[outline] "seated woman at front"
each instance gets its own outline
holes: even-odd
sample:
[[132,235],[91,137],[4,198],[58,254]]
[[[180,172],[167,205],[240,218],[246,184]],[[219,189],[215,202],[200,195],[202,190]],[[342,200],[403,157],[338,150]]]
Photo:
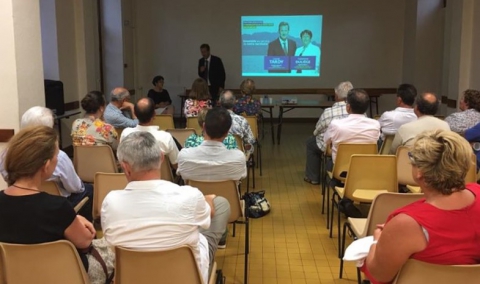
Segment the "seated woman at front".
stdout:
[[[193,134],[186,139],[184,147],[186,148],[190,148],[199,146],[204,140],[204,134],[202,131],[201,135]],[[230,134],[229,133],[225,139],[224,139],[223,143],[226,147],[226,148],[230,150],[239,148],[237,146],[236,140],[234,136]],[[208,109],[202,109],[198,115],[198,122],[199,126],[203,129],[203,127],[206,115],[208,111]]]
[[86,112],[84,118],[76,119],[73,124],[72,127],[71,135],[74,146],[87,145],[107,145],[111,146],[113,150],[116,150],[118,143],[118,136],[114,127],[103,120],[103,112],[104,114],[106,104],[105,99],[102,93],[97,91],[91,91],[81,100],[81,105],[84,111]]
[[240,87],[241,97],[237,101],[233,108],[234,113],[240,115],[244,113],[249,116],[261,114],[261,105],[259,100],[256,100],[252,97],[255,91],[255,82],[250,79],[246,79],[241,83]]
[[149,90],[148,97],[154,101],[157,114],[174,114],[174,106],[172,105],[172,101],[167,90],[163,88],[164,86],[164,78],[161,76],[155,76],[152,81],[154,88]]
[[[36,244],[66,239],[79,249],[88,248],[95,235],[95,230],[92,224],[83,217],[76,214],[72,206],[65,197],[50,195],[40,190],[41,184],[51,176],[57,164],[57,157],[59,152],[57,132],[52,128],[45,126],[35,126],[26,128],[17,133],[11,140],[7,148],[4,166],[7,173],[8,188],[0,192],[0,242],[23,244]],[[82,261],[87,264],[86,256],[81,254]]]
[[211,96],[210,96],[207,82],[201,78],[197,78],[193,83],[189,94],[189,98],[185,102],[184,109],[184,113],[186,117],[197,117],[199,112],[203,109],[212,107]]
[[480,260],[480,186],[476,184],[469,184],[465,186],[464,180],[472,161],[472,150],[468,142],[454,132],[441,130],[425,132],[417,136],[409,156],[411,161],[413,178],[420,186],[424,194],[425,198],[397,210],[390,215],[385,225],[380,225],[374,234],[374,239],[379,242],[372,245],[366,260],[363,270],[372,283],[390,283],[409,258],[429,263],[444,265],[465,265],[478,264]]

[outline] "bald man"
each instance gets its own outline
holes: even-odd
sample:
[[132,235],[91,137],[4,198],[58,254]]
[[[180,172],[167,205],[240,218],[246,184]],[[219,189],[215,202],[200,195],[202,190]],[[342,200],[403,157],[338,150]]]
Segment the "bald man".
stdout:
[[[105,110],[104,117],[105,121],[110,124],[116,128],[122,128],[133,127],[137,126],[138,122],[136,115],[134,111],[134,105],[129,101],[130,97],[130,93],[126,88],[119,87],[112,90],[110,94],[110,102],[107,106]],[[132,119],[124,115],[123,111],[128,111],[131,115]]]
[[391,147],[390,154],[396,154],[397,148],[401,146],[408,146],[412,145],[415,137],[422,132],[440,129],[443,130],[450,130],[448,123],[433,116],[438,112],[439,102],[435,94],[431,93],[425,93],[416,97],[414,111],[418,119],[414,121],[404,124],[398,129]]
[[171,134],[165,131],[159,129],[160,126],[152,125],[154,119],[156,115],[155,110],[155,105],[154,101],[150,98],[142,98],[135,104],[134,108],[134,112],[137,116],[139,124],[135,127],[129,127],[124,129],[121,135],[120,140],[120,144],[123,139],[133,132],[142,131],[148,132],[152,134],[160,144],[160,147],[163,153],[168,157],[173,168],[177,168],[177,159],[179,150]]

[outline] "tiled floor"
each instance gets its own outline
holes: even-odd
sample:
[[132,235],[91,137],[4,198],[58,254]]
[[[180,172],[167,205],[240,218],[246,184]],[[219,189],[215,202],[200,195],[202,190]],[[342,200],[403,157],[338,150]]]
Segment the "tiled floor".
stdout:
[[[263,177],[258,176],[258,170],[256,174],[256,190],[265,190],[267,198],[272,206],[271,214],[259,219],[251,219],[251,245],[249,267],[249,283],[254,284],[313,283],[356,283],[356,271],[353,263],[347,263],[343,279],[338,278],[339,264],[336,236],[330,240],[326,226],[326,215],[321,215],[321,187],[308,184],[303,181],[305,162],[305,147],[304,142],[314,129],[314,124],[284,124],[282,144],[273,146],[271,142],[270,134],[266,133],[263,142]],[[237,283],[244,283],[244,225],[237,225],[237,236],[233,237],[229,234],[226,250],[217,250],[216,260],[218,267],[222,269],[228,284]]]

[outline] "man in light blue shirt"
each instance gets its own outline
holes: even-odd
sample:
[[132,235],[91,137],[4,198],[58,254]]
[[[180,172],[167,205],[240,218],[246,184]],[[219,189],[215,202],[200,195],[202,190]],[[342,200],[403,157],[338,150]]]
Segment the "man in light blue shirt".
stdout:
[[[118,128],[136,127],[138,123],[137,119],[134,112],[134,105],[128,101],[130,97],[130,93],[124,88],[119,87],[112,90],[110,97],[110,102],[107,106],[104,113],[104,117],[105,121],[113,126],[113,127]],[[132,119],[124,115],[122,111],[129,111],[132,117]]]
[[[76,173],[72,162],[66,153],[60,150],[58,156],[58,163],[52,175],[49,180],[56,182],[59,187],[60,194],[68,199],[73,207],[79,203],[85,196],[90,198],[82,208],[79,213],[80,214],[89,220],[92,220],[93,185],[89,184],[84,184],[80,179]],[[54,119],[51,110],[40,106],[35,106],[26,111],[22,116],[20,129],[21,128],[36,126],[43,126],[54,127]],[[6,150],[0,155],[0,172],[5,180],[8,174],[5,170],[4,165]]]

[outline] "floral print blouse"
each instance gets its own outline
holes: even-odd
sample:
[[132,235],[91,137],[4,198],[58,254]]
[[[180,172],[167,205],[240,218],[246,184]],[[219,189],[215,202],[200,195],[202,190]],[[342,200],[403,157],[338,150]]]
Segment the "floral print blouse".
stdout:
[[238,99],[233,109],[234,113],[241,115],[242,113],[246,113],[246,115],[250,116],[259,114],[261,107],[260,101],[254,99],[250,96],[245,95],[245,96]]
[[211,100],[205,100],[207,101],[199,100],[187,99],[185,102],[184,109],[184,113],[186,117],[197,117],[200,110],[201,110],[205,108],[211,108],[212,106]]
[[[188,137],[185,143],[184,147],[187,148],[191,148],[199,146],[204,140],[204,137],[201,135],[192,134],[192,135]],[[224,139],[223,143],[226,147],[229,150],[238,148],[237,145],[236,140],[234,136],[230,134],[229,133],[225,139]]]
[[87,145],[107,145],[111,146],[113,150],[116,150],[118,143],[118,135],[114,127],[98,118],[94,120],[88,116],[84,118],[77,119],[73,122],[71,135],[74,146]]

